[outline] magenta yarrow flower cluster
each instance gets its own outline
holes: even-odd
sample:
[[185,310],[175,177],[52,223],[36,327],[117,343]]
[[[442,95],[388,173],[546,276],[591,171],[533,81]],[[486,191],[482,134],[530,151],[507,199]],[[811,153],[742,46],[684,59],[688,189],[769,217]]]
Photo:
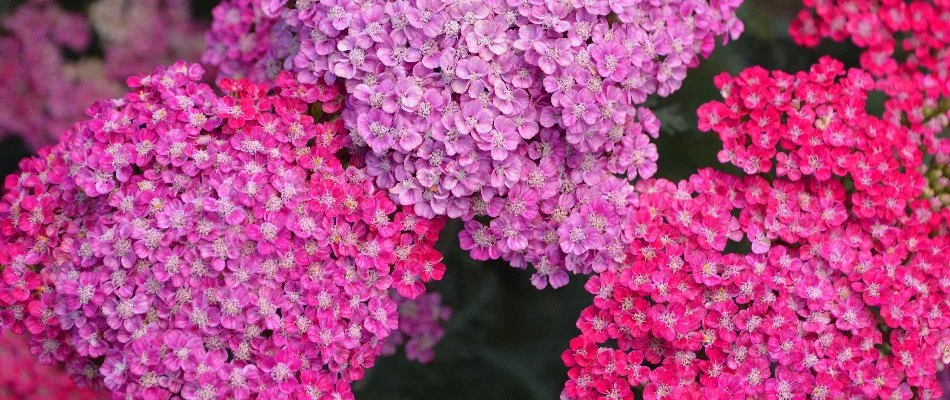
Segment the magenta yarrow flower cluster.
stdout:
[[[63,10],[52,0],[29,0],[1,20],[0,47],[0,100],[0,135],[18,134],[34,149],[51,144],[75,122],[83,118],[84,109],[98,100],[120,95],[124,89],[123,80],[131,74],[148,72],[156,65],[180,59],[196,59],[203,49],[199,25],[188,13],[189,0],[142,0],[138,1],[98,0],[90,4],[86,14]],[[96,55],[92,47],[102,48],[102,55]],[[93,44],[94,36],[100,42]]]
[[950,125],[950,118],[947,113],[950,108],[950,17],[950,0],[804,0],[805,7],[790,27],[791,36],[797,43],[809,47],[817,46],[823,37],[838,41],[849,41],[863,50],[860,60],[862,67],[878,79],[877,89],[888,95],[888,114],[884,117],[895,123],[908,124],[916,130],[933,134]]
[[78,387],[62,369],[40,364],[31,354],[30,348],[26,337],[22,335],[13,335],[8,332],[0,335],[0,399],[9,400],[46,400],[51,399],[74,400],[87,400],[108,399],[107,393]]
[[531,281],[540,288],[567,284],[567,272],[590,273],[616,263],[619,224],[630,196],[626,180],[652,176],[656,169],[657,149],[649,140],[658,134],[659,122],[649,110],[640,106],[650,94],[668,95],[679,88],[687,70],[712,51],[718,39],[735,38],[743,27],[734,14],[741,0],[687,1],[612,1],[560,2],[403,0],[393,1],[330,1],[245,0],[226,2],[217,9],[205,60],[219,65],[226,75],[266,77],[283,68],[293,71],[302,83],[344,81],[347,95],[343,116],[345,126],[366,148],[367,170],[394,200],[424,216],[445,215],[466,220],[461,245],[477,259],[501,258],[520,268],[532,263],[537,271]]
[[950,235],[950,209],[933,207],[923,195],[921,139],[909,127],[892,125],[865,112],[866,95],[874,85],[867,73],[857,70],[845,71],[841,63],[825,58],[818,65],[795,75],[752,68],[735,77],[722,76],[716,79],[726,101],[706,104],[699,113],[703,130],[713,130],[725,143],[722,159],[743,169],[748,174],[740,177],[706,169],[677,184],[661,180],[641,183],[635,210],[625,229],[633,239],[626,264],[593,277],[585,286],[595,298],[576,323],[581,332],[562,357],[570,372],[564,395],[576,399],[633,399],[636,392],[646,399],[702,398],[861,398],[938,399],[941,392],[936,377],[937,367],[950,361]]
[[[44,362],[64,362],[74,378],[106,386],[117,397],[153,399],[279,398],[352,399],[350,383],[361,378],[401,322],[396,306],[423,294],[426,282],[440,279],[445,269],[433,245],[444,221],[424,218],[391,202],[385,192],[377,189],[359,161],[339,153],[348,140],[336,115],[338,93],[330,86],[299,87],[287,73],[278,77],[274,91],[243,81],[222,80],[223,97],[199,81],[203,71],[198,65],[179,64],[128,80],[133,91],[124,98],[97,103],[87,111],[91,118],[74,126],[56,145],[21,163],[22,173],[8,178],[0,212],[0,239],[4,246],[0,319],[8,329],[30,331],[33,352]],[[416,326],[408,332],[417,358],[427,358],[424,335],[435,336],[433,328]],[[432,324],[444,317],[439,314],[416,324]],[[436,307],[437,298],[421,302]]]

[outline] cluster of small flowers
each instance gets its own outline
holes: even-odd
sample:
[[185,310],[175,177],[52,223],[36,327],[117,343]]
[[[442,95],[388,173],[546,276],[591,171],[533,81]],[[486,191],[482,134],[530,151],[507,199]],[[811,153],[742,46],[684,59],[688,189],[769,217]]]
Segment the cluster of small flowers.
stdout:
[[396,296],[399,318],[399,329],[391,334],[384,343],[383,355],[393,355],[400,346],[404,346],[407,359],[423,363],[431,362],[435,356],[434,348],[446,332],[441,325],[450,318],[452,313],[450,308],[443,305],[439,293],[426,293],[415,299],[410,299],[400,296]]
[[348,95],[342,118],[356,145],[365,145],[367,170],[394,200],[424,216],[445,215],[467,221],[461,240],[476,259],[503,258],[521,269],[532,263],[537,271],[532,280],[537,287],[566,285],[568,272],[586,273],[617,262],[607,249],[617,238],[616,219],[626,208],[626,180],[652,176],[656,169],[657,149],[649,140],[658,134],[659,122],[649,109],[638,107],[652,94],[667,95],[679,88],[687,71],[712,51],[718,39],[735,38],[743,27],[734,14],[741,0],[525,2],[463,0],[327,1],[235,0],[220,5],[209,37],[211,44],[205,60],[220,65],[224,74],[261,77],[289,68],[302,83],[343,81]]
[[299,87],[288,72],[278,77],[273,92],[246,81],[221,80],[222,97],[199,80],[203,72],[199,65],[180,64],[127,80],[133,91],[124,98],[94,104],[88,111],[92,119],[75,125],[56,145],[21,163],[21,174],[8,177],[0,210],[0,241],[3,245],[0,321],[10,330],[30,332],[33,353],[43,362],[64,362],[75,379],[105,386],[116,395],[155,400],[178,394],[186,399],[247,398],[352,398],[350,382],[360,379],[381,352],[385,339],[399,327],[396,295],[415,299],[425,291],[424,283],[442,277],[441,255],[432,247],[445,221],[423,218],[391,202],[385,192],[376,189],[359,161],[341,152],[347,140],[338,117],[338,92],[332,87]]
[[[950,123],[946,115],[949,105],[945,100],[950,94],[950,1],[943,0],[804,0],[805,7],[790,27],[790,34],[797,43],[809,47],[817,46],[823,37],[838,41],[848,40],[864,50],[860,59],[862,67],[878,79],[878,89],[889,95],[888,104],[889,118],[898,123],[910,124],[912,128],[922,133],[938,132]],[[933,112],[941,114],[941,118],[931,119]]]
[[[639,218],[629,229],[636,235],[628,266],[596,276],[585,286],[595,296],[594,304],[582,312],[578,325],[582,332],[563,356],[571,377],[564,391],[569,398],[632,398],[632,391],[641,391],[646,399],[695,397],[701,393],[707,398],[800,398],[830,399],[837,395],[910,399],[912,392],[925,399],[940,398],[935,373],[944,356],[937,344],[950,333],[947,272],[947,215],[933,215],[925,202],[914,203],[903,224],[846,215],[845,187],[834,179],[823,183],[807,177],[803,183],[777,180],[771,184],[761,177],[739,178],[706,170],[683,183],[658,182],[645,185],[638,207]],[[806,237],[759,248],[752,254],[723,253],[728,239],[753,239],[769,227],[769,219],[784,225],[800,220],[818,221]],[[838,214],[838,218],[822,219],[824,214]]]
[[[867,92],[874,88],[874,79],[861,69],[846,70],[841,62],[825,56],[809,70],[792,74],[755,67],[745,70],[737,78],[724,73],[714,80],[725,102],[709,102],[699,108],[700,129],[704,131],[714,130],[723,141],[723,150],[718,154],[721,162],[734,164],[748,174],[768,173],[774,169],[776,176],[792,181],[812,177],[820,181],[846,178],[854,185],[851,194],[852,211],[864,218],[878,217],[887,220],[904,215],[907,202],[920,196],[924,177],[920,172],[924,157],[919,148],[923,139],[914,135],[904,126],[898,125],[869,114],[866,110]],[[810,221],[802,221],[795,226],[807,227]]]
[[[797,78],[755,69],[746,70],[736,82],[722,78],[731,117],[741,123],[714,124],[725,142],[747,135],[760,139],[777,129],[782,137],[802,123],[796,114],[764,116],[768,107],[743,107],[746,91],[760,90],[764,102],[787,102],[801,94],[833,105],[835,113],[813,110],[818,116],[798,139],[772,137],[783,147],[812,142],[833,143],[828,128],[850,122],[878,135],[850,129],[844,151],[825,161],[832,171],[807,167],[787,168],[785,174],[731,157],[725,159],[751,171],[740,177],[706,169],[677,184],[663,180],[639,182],[634,218],[626,222],[625,231],[631,238],[626,264],[592,277],[585,287],[595,298],[576,323],[581,332],[561,357],[570,370],[563,396],[575,399],[632,399],[635,393],[646,399],[699,398],[723,399],[740,398],[812,399],[859,398],[939,399],[941,391],[936,377],[938,366],[950,360],[950,209],[934,209],[922,195],[925,181],[920,177],[921,150],[905,143],[913,135],[908,127],[883,127],[871,117],[854,117],[864,114],[861,73],[853,71],[838,81],[837,63],[825,60]],[[879,174],[872,185],[861,182],[861,172],[849,164],[837,168],[837,158],[863,159],[872,155],[869,166]],[[879,192],[889,193],[900,206],[876,202]],[[856,98],[854,116],[842,103]],[[804,110],[812,106],[803,101],[796,108]]]
[[790,27],[790,36],[799,44],[808,47],[817,46],[823,37],[838,41],[848,40],[866,51],[861,55],[862,66],[874,75],[883,76],[900,71],[906,73],[916,68],[937,74],[939,66],[946,64],[947,44],[950,44],[950,26],[946,25],[950,17],[950,2],[943,0],[803,0],[805,7]]
[[90,5],[86,14],[67,11],[61,8],[52,0],[29,0],[0,21],[0,93],[0,135],[19,134],[33,149],[51,144],[75,122],[83,118],[84,109],[100,99],[117,96],[122,93],[124,79],[131,74],[149,72],[156,64],[172,62],[177,59],[197,59],[203,49],[199,25],[188,13],[188,0],[98,0]]
[[66,373],[60,369],[39,364],[31,355],[26,337],[19,335],[13,335],[8,332],[0,335],[0,399],[7,400],[47,400],[51,399],[74,400],[92,400],[109,398],[105,393],[77,387]]

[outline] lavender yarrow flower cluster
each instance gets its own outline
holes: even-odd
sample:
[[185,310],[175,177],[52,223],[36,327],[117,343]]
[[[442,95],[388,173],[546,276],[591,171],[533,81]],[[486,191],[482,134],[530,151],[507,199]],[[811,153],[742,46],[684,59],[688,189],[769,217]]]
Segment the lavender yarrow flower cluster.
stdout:
[[[330,87],[299,88],[288,72],[278,77],[275,93],[245,81],[221,81],[225,96],[217,96],[208,85],[197,83],[203,72],[198,65],[179,64],[128,80],[133,92],[123,98],[97,103],[88,110],[91,117],[65,133],[60,143],[21,163],[21,174],[8,177],[0,210],[0,261],[0,326],[32,334],[32,349],[42,362],[63,362],[75,379],[104,385],[118,398],[166,399],[176,396],[192,399],[352,398],[350,383],[361,378],[400,323],[396,305],[423,294],[425,282],[440,279],[445,269],[433,244],[444,223],[441,219],[423,219],[391,202],[355,161],[339,154],[347,139],[335,113],[337,93]],[[323,103],[316,123],[307,103]]]
[[[197,59],[204,47],[199,37],[204,28],[188,12],[189,0],[98,0],[91,3],[85,13],[65,11],[52,0],[28,0],[0,22],[0,106],[0,135],[19,134],[33,149],[52,144],[74,122],[83,118],[84,109],[99,99],[117,96],[122,93],[124,79],[131,74],[148,72],[156,65],[180,59]],[[92,52],[94,46],[102,49],[102,55]],[[94,44],[94,36],[100,41]]]
[[395,1],[338,1],[236,0],[223,3],[216,11],[205,60],[221,66],[223,74],[266,78],[282,68],[294,71],[301,82],[344,81],[347,99],[342,118],[358,144],[365,142],[368,171],[400,205],[413,205],[421,216],[445,215],[467,221],[461,243],[476,259],[503,258],[519,268],[533,263],[537,271],[532,280],[537,287],[566,285],[568,271],[580,273],[606,269],[621,252],[610,251],[620,240],[615,219],[624,214],[630,194],[625,181],[654,175],[657,153],[649,137],[658,135],[659,122],[649,110],[639,106],[652,94],[667,95],[679,88],[687,70],[712,51],[718,38],[735,38],[743,27],[734,14],[742,0],[610,1],[399,0]]

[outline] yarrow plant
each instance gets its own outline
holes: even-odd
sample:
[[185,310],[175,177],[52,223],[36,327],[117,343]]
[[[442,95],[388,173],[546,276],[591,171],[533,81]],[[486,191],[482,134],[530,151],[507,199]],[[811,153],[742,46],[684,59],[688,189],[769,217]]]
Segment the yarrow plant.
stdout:
[[895,125],[865,112],[866,95],[874,86],[870,75],[827,58],[807,71],[791,74],[752,67],[735,78],[724,74],[715,80],[726,101],[707,103],[699,111],[701,129],[714,131],[725,143],[720,159],[744,170],[743,177],[705,169],[678,184],[662,180],[639,183],[635,215],[625,226],[631,237],[627,261],[619,268],[596,275],[585,286],[595,298],[576,323],[581,332],[562,357],[570,372],[563,396],[578,399],[642,397],[646,399],[721,398],[831,399],[836,398],[940,398],[937,367],[950,361],[950,263],[948,259],[950,210],[934,207],[925,195],[923,173],[924,140],[906,126]]
[[558,2],[405,0],[352,2],[340,1],[233,0],[218,6],[204,60],[219,66],[225,75],[267,79],[280,70],[291,70],[302,83],[343,82],[347,96],[341,119],[367,160],[367,172],[399,203],[426,217],[444,215],[466,221],[461,237],[462,247],[479,260],[501,258],[520,268],[535,265],[532,281],[538,288],[566,285],[569,272],[584,273],[603,270],[616,263],[619,225],[631,196],[629,180],[655,174],[657,153],[649,138],[658,135],[660,121],[642,105],[650,94],[665,96],[679,88],[687,71],[712,51],[717,40],[735,38],[743,28],[734,13],[741,0],[685,1],[614,1]]
[[407,307],[425,291],[425,283],[441,278],[445,267],[433,246],[444,221],[424,218],[391,202],[373,183],[360,159],[347,156],[335,88],[319,85],[300,88],[286,72],[278,77],[273,91],[246,81],[222,80],[223,97],[199,81],[203,71],[198,65],[181,63],[127,80],[133,92],[122,98],[97,103],[88,110],[90,117],[64,134],[60,143],[21,163],[22,173],[7,178],[0,216],[2,282],[0,319],[6,328],[31,333],[31,350],[43,362],[62,362],[76,380],[112,391],[114,398],[168,399],[277,398],[352,399],[350,383],[361,378],[383,349],[384,342],[405,322],[412,357],[424,360],[441,331],[431,326],[446,316],[437,297],[423,298],[415,311],[400,317],[397,306]]
[[78,388],[65,372],[57,368],[40,364],[32,357],[26,337],[7,333],[0,335],[0,399],[44,400],[51,399],[76,400],[96,400],[109,398],[106,393],[98,392],[83,388]]
[[201,39],[202,25],[189,15],[189,0],[95,0],[84,13],[64,10],[53,0],[28,0],[0,21],[0,93],[0,135],[19,134],[32,149],[55,143],[59,135],[84,116],[83,111],[95,101],[121,95],[125,78],[132,74],[150,72],[155,65],[172,62],[178,59],[196,60],[204,47]]

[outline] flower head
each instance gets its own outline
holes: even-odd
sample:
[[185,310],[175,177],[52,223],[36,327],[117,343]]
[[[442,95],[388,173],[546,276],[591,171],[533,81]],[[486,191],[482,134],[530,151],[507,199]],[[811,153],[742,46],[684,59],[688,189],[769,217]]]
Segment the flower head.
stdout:
[[[346,398],[350,382],[360,379],[399,326],[398,304],[423,295],[425,283],[440,279],[445,268],[433,247],[443,221],[423,218],[393,202],[375,186],[359,160],[340,152],[346,142],[333,105],[334,87],[300,87],[285,75],[270,89],[242,80],[222,80],[223,96],[200,82],[201,67],[182,63],[128,79],[132,92],[123,98],[98,103],[90,109],[90,117],[66,133],[59,144],[22,163],[23,172],[7,178],[0,214],[0,242],[4,243],[2,297],[3,326],[18,332],[29,330],[34,353],[47,361],[64,362],[69,372],[89,384],[105,387],[118,396],[213,398],[284,397],[309,393],[312,384]],[[440,336],[426,332],[428,345],[415,342],[412,357],[429,360],[431,345]]]
[[845,71],[837,61],[825,59],[807,71],[792,75],[752,67],[736,77],[722,76],[716,79],[726,101],[708,103],[699,110],[701,129],[714,131],[725,143],[719,160],[741,167],[746,174],[738,176],[706,169],[677,184],[662,180],[640,182],[630,219],[623,221],[625,262],[593,276],[585,286],[594,299],[576,321],[581,333],[562,356],[570,377],[563,393],[566,398],[633,398],[634,391],[655,399],[700,396],[722,398],[830,398],[834,396],[908,398],[913,393],[922,398],[939,399],[941,392],[936,376],[950,329],[947,313],[948,209],[935,200],[933,187],[924,185],[925,159],[945,159],[945,153],[927,154],[922,135],[908,124],[894,124],[866,114],[864,104],[871,80],[860,70]]

